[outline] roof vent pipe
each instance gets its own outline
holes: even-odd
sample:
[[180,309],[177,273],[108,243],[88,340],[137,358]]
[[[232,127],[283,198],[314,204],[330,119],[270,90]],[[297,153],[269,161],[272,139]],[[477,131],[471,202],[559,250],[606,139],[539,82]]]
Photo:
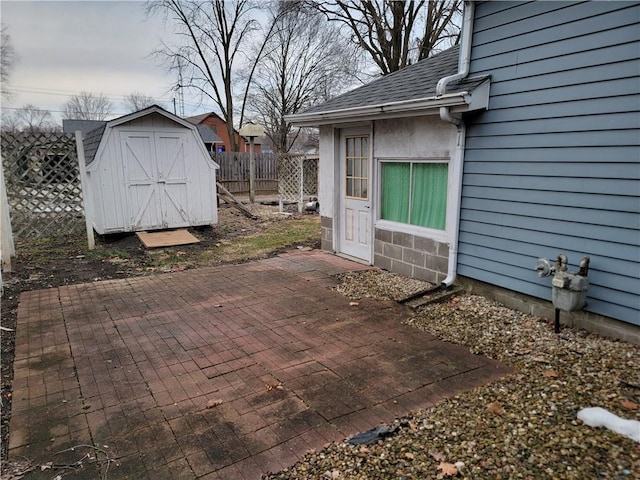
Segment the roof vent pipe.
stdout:
[[[448,206],[447,218],[451,219],[450,227],[452,232],[449,246],[448,273],[442,284],[447,287],[453,284],[456,278],[457,271],[459,227],[461,197],[466,129],[463,121],[452,116],[448,107],[441,107],[439,112],[442,120],[456,126],[458,130],[456,145],[453,158],[452,169],[453,185],[454,191],[451,197],[453,201]],[[444,77],[438,81],[436,88],[436,96],[444,95],[448,84],[466,77],[469,73],[474,13],[475,5],[473,1],[465,1],[462,34],[462,42],[458,70],[456,74]]]

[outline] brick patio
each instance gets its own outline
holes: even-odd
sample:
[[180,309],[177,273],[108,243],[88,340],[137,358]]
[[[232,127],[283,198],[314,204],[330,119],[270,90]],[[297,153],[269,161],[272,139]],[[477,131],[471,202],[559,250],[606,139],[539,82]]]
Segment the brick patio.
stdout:
[[[95,450],[85,447],[62,451],[79,444],[98,447],[117,459],[117,463],[83,462],[83,469],[64,478],[98,478],[109,466],[108,479],[257,479],[266,471],[277,471],[301,459],[306,451],[342,439],[505,375],[508,369],[493,361],[401,324],[411,312],[394,302],[363,300],[356,307],[332,289],[338,282],[334,274],[369,268],[326,253],[297,251],[259,262],[199,269],[170,274],[91,283],[23,293],[19,304],[9,458],[26,457],[37,463],[71,464]],[[52,478],[52,471],[35,472],[27,478]]]

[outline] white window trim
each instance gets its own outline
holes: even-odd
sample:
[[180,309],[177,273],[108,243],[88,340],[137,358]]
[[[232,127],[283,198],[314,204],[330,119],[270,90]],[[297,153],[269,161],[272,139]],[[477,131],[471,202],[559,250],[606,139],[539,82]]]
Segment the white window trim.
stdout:
[[[443,243],[447,243],[450,238],[450,217],[449,206],[452,199],[452,160],[448,157],[410,158],[381,158],[379,157],[374,159],[376,172],[376,204],[380,206],[376,209],[375,216],[374,228],[391,231],[395,231],[434,240]],[[447,205],[444,230],[440,230],[387,220],[381,219],[381,197],[382,187],[381,183],[382,179],[381,170],[383,163],[394,163],[445,163],[448,165],[447,188]]]

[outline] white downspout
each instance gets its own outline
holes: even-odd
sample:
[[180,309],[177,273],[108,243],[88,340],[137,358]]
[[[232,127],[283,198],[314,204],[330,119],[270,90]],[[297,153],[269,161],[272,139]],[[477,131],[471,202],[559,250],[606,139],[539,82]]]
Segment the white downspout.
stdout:
[[[457,127],[457,134],[456,145],[453,157],[453,184],[454,192],[452,205],[448,206],[447,213],[453,227],[449,246],[448,273],[442,284],[447,287],[453,284],[456,278],[457,272],[458,247],[460,212],[466,130],[465,124],[461,119],[451,116],[449,107],[440,107],[440,116],[443,121],[453,124]],[[436,87],[436,95],[445,95],[447,85],[452,82],[466,77],[469,73],[474,13],[475,7],[474,2],[465,0],[462,34],[462,40],[458,73],[440,79]]]

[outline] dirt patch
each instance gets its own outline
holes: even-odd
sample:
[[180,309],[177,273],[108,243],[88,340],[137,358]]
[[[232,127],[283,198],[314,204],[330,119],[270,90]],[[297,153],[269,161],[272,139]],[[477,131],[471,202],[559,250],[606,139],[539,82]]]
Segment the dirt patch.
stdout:
[[[278,206],[249,205],[257,219],[250,219],[231,207],[222,204],[219,210],[219,223],[214,226],[188,229],[200,242],[196,244],[168,248],[146,249],[134,234],[121,234],[96,237],[96,250],[87,251],[86,237],[79,236],[41,239],[24,242],[16,242],[16,256],[12,261],[12,273],[3,273],[3,290],[1,306],[2,327],[9,329],[0,331],[2,361],[1,370],[1,443],[0,459],[6,460],[8,455],[8,442],[11,405],[16,320],[19,297],[22,292],[96,281],[131,277],[183,270],[200,266],[240,262],[274,255],[294,246],[319,247],[319,219],[317,215],[282,214],[278,212]],[[288,231],[293,233],[270,242],[266,247],[258,241],[263,235],[275,231]],[[256,239],[256,245],[254,249],[251,239]],[[236,244],[242,245],[241,249],[234,248]]]

